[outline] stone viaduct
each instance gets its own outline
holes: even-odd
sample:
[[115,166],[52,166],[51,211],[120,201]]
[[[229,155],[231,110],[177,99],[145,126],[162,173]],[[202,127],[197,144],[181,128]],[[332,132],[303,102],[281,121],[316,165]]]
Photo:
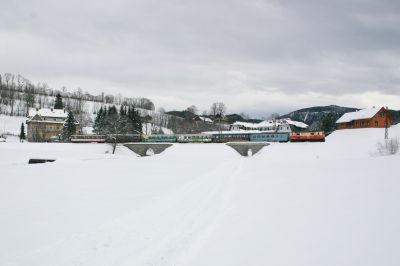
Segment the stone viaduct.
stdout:
[[270,145],[269,143],[253,142],[229,142],[231,143],[226,143],[226,145],[231,147],[237,151],[240,155],[245,156],[251,156],[255,154],[260,151],[263,147]]
[[[140,156],[148,156],[161,153],[165,150],[174,144],[168,143],[128,143],[123,145],[125,146]],[[264,147],[270,145],[269,143],[253,142],[231,142],[225,144],[230,147],[231,147],[238,152],[241,156],[251,156],[255,154],[260,151]]]
[[172,146],[174,144],[168,143],[126,143],[128,144],[124,144],[124,145],[135,153],[141,156],[148,156],[161,153],[166,149]]

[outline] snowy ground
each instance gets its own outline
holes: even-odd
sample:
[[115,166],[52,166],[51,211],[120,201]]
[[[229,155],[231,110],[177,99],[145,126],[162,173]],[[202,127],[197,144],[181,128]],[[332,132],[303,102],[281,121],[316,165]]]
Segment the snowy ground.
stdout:
[[[176,144],[160,155],[141,158],[121,146],[115,155],[105,154],[110,148],[106,144],[0,143],[0,265],[69,265],[267,265],[400,265],[400,176],[398,172],[400,156],[376,156],[376,142],[383,138],[383,129],[363,129],[339,131],[329,136],[326,143],[298,143],[272,144],[251,158],[242,158],[232,149],[222,144]],[[27,160],[32,157],[55,158],[57,162],[37,165],[28,165]],[[390,134],[400,136],[400,126],[392,127]]]
[[[26,122],[26,117],[11,116],[3,115],[0,114],[0,135],[4,133],[6,134],[10,134],[19,135],[20,133],[21,124]],[[25,126],[25,131],[26,129],[26,124]]]

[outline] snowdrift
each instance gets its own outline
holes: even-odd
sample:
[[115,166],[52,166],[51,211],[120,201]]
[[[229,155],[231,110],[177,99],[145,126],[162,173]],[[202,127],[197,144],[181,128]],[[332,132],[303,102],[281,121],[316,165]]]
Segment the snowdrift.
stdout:
[[[400,156],[374,156],[377,142],[383,140],[384,129],[339,130],[328,137],[326,143],[273,143],[251,158],[244,158],[223,144],[176,144],[161,154],[151,157],[139,157],[120,146],[115,156],[105,152],[111,148],[105,144],[74,144],[0,143],[0,265],[172,265],[363,265],[397,265],[400,260],[400,181],[397,170],[400,160]],[[27,158],[40,156],[56,158],[57,162],[38,165],[27,165]],[[390,128],[390,136],[400,136],[400,126]]]

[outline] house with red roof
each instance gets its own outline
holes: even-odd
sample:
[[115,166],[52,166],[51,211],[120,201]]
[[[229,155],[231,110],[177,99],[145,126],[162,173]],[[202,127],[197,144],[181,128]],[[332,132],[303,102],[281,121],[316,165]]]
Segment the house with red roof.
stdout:
[[373,108],[358,110],[360,111],[346,113],[336,121],[336,125],[337,129],[346,129],[367,128],[385,128],[386,124],[390,126],[391,117],[389,112],[387,108],[382,107],[378,108],[373,107]]

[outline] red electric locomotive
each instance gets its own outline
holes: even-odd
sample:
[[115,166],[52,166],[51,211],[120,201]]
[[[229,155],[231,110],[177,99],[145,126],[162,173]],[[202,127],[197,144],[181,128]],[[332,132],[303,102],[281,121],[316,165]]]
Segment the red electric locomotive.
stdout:
[[316,131],[312,132],[292,132],[289,138],[291,142],[324,142],[325,140],[325,133],[322,131]]

